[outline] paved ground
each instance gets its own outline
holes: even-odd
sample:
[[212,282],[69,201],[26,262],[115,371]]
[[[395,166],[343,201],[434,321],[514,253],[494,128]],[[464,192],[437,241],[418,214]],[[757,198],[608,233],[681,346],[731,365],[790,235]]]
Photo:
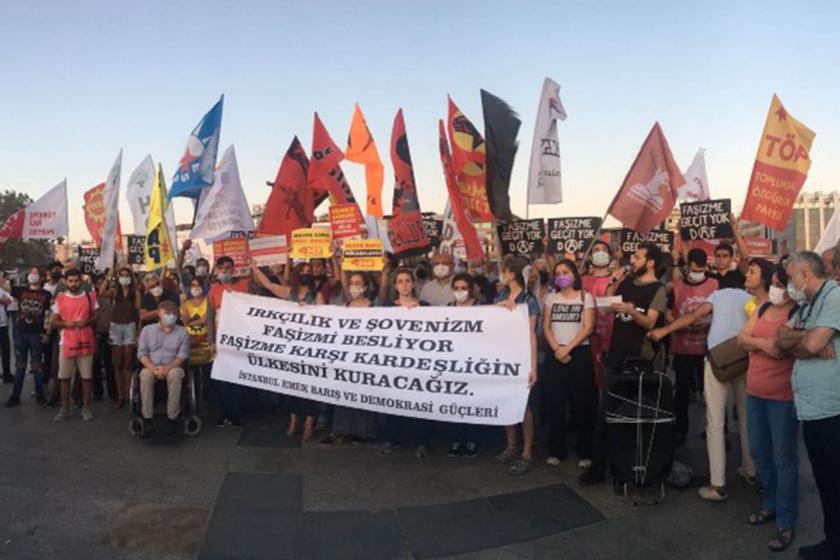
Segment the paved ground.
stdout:
[[[95,421],[84,424],[78,416],[62,426],[51,423],[55,411],[39,409],[27,397],[21,407],[0,410],[0,559],[46,559],[331,558],[516,558],[657,559],[661,558],[744,559],[766,558],[767,528],[748,527],[743,519],[760,505],[758,493],[740,482],[731,483],[731,500],[720,505],[703,502],[693,490],[671,491],[662,505],[630,507],[607,486],[585,489],[576,486],[577,466],[571,459],[556,469],[541,464],[525,477],[511,477],[491,461],[489,450],[477,459],[450,459],[439,444],[430,458],[418,460],[409,449],[384,458],[367,445],[324,448],[315,443],[301,446],[286,439],[280,417],[265,413],[251,415],[244,429],[206,427],[199,436],[138,440],[128,435],[128,413],[98,402]],[[801,525],[797,543],[817,541],[821,524],[817,496],[803,448]],[[706,471],[704,444],[696,434],[678,454],[702,476]],[[790,550],[773,558],[796,558],[796,542]],[[4,402],[11,386],[3,385],[0,394]],[[501,443],[500,435],[490,432],[489,441]],[[701,405],[694,405],[694,416],[702,415]]]

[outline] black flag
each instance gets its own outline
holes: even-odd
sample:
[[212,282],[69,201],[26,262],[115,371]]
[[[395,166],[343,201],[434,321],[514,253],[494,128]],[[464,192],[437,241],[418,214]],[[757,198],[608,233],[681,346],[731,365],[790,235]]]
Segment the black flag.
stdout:
[[485,131],[486,155],[486,185],[489,205],[493,214],[497,219],[507,222],[512,221],[512,214],[510,208],[509,187],[514,159],[518,146],[516,139],[521,122],[518,116],[506,102],[482,89],[481,94]]

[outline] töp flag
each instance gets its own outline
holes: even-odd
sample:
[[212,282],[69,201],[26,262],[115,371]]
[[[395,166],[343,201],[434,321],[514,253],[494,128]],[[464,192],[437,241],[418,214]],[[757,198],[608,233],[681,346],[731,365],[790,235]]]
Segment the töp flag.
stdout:
[[453,164],[447,140],[443,121],[439,119],[439,144],[440,156],[451,208],[459,232],[464,241],[468,259],[483,259],[484,253],[475,228],[471,221],[463,202],[462,195],[458,187],[457,178],[453,168]]
[[170,198],[179,197],[186,197],[198,199],[203,188],[213,185],[220,135],[224,96],[222,95],[219,100],[205,115],[195,127],[189,137],[186,148],[175,174],[173,180]]
[[561,172],[559,142],[557,128],[557,120],[565,120],[567,115],[560,99],[559,92],[561,86],[546,76],[543,86],[538,109],[532,146],[528,180],[528,204],[550,204],[562,202]]
[[112,167],[106,180],[103,197],[104,201],[105,217],[100,248],[100,253],[95,264],[96,271],[103,271],[114,266],[115,250],[122,247],[118,205],[119,207],[119,192],[123,151],[121,149]]
[[[156,173],[154,164],[151,155],[147,155],[128,178],[126,189],[126,195],[132,214],[134,225],[134,234],[145,236],[151,199]],[[170,239],[176,239],[175,221],[172,203],[168,201],[166,213],[166,220],[170,235]]]
[[692,202],[710,200],[710,195],[704,155],[705,149],[699,148],[692,162],[683,175],[685,182],[683,186],[678,189],[678,197],[679,201]]
[[348,137],[348,143],[345,153],[345,158],[349,161],[365,165],[365,173],[367,193],[366,206],[366,214],[378,217],[383,217],[382,192],[384,180],[384,168],[374,141],[358,103],[356,103]]
[[791,214],[793,205],[806,179],[811,163],[809,154],[815,133],[788,113],[777,96],[774,94],[760,142],[750,181],[741,219],[761,223],[779,231],[783,231]]
[[453,168],[464,205],[472,221],[491,221],[493,217],[487,194],[486,173],[486,148],[484,140],[479,132],[454,103],[449,97],[448,100],[448,131],[452,154]]
[[153,271],[167,266],[173,259],[173,249],[165,217],[165,210],[168,200],[162,166],[159,163],[152,192],[148,220],[146,229],[145,258],[145,271]]
[[199,200],[193,228],[190,235],[191,239],[203,239],[208,242],[218,239],[228,237],[231,231],[239,231],[250,232],[254,230],[253,218],[241,184],[234,146],[232,144],[225,152],[221,162],[215,172],[215,179],[213,184],[210,188],[203,191]]
[[400,258],[424,252],[428,249],[430,243],[425,234],[422,219],[404,122],[402,109],[399,109],[394,120],[391,141],[391,158],[395,176],[393,203],[393,217],[390,223],[388,232],[394,256]]
[[66,184],[66,178],[40,198],[27,206],[18,210],[7,219],[0,229],[0,244],[9,239],[20,239],[24,240],[39,239],[52,239],[68,236],[68,208]]
[[665,220],[676,203],[678,189],[686,182],[676,163],[658,121],[654,125],[610,206],[608,213],[620,221],[624,226],[641,234],[646,235]]
[[257,229],[259,233],[278,235],[286,235],[286,240],[291,240],[292,230],[311,227],[314,216],[314,208],[313,191],[307,184],[307,173],[310,162],[299,140],[296,135],[283,158],[274,181],[271,192],[265,206],[263,216]]
[[521,124],[518,116],[508,104],[501,99],[482,89],[481,96],[484,119],[486,150],[486,187],[488,200],[492,213],[497,219],[508,222],[513,218],[510,207],[509,188],[514,160],[518,145],[516,138]]

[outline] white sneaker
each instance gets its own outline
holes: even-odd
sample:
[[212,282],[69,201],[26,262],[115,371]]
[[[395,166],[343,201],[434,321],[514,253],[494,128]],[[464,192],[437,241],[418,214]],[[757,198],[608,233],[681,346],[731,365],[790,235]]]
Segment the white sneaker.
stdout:
[[718,488],[710,485],[701,487],[698,491],[699,496],[704,499],[709,501],[718,502],[722,502],[728,498],[728,494],[724,488]]
[[580,459],[578,463],[578,467],[582,469],[588,469],[591,467],[592,463],[591,459]]
[[551,456],[547,458],[546,463],[547,465],[552,466],[559,466],[561,463],[560,459],[556,457]]
[[81,416],[84,421],[89,421],[93,419],[94,418],[94,414],[92,412],[89,408],[83,407],[81,410]]

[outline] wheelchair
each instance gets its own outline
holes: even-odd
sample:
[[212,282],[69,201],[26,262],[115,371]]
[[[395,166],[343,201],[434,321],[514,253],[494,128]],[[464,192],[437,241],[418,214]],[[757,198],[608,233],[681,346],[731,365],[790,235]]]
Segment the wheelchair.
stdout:
[[[198,407],[196,393],[196,384],[194,368],[189,367],[189,363],[184,363],[182,367],[186,373],[181,387],[181,406],[180,419],[183,425],[183,434],[190,437],[198,435],[202,427],[202,420],[198,414]],[[142,437],[146,435],[146,429],[142,415],[140,384],[140,373],[143,368],[133,370],[130,386],[130,411],[129,432],[136,437]],[[154,386],[154,401],[155,405],[154,412],[157,413],[160,405],[165,405],[167,392],[166,380],[156,380]]]

